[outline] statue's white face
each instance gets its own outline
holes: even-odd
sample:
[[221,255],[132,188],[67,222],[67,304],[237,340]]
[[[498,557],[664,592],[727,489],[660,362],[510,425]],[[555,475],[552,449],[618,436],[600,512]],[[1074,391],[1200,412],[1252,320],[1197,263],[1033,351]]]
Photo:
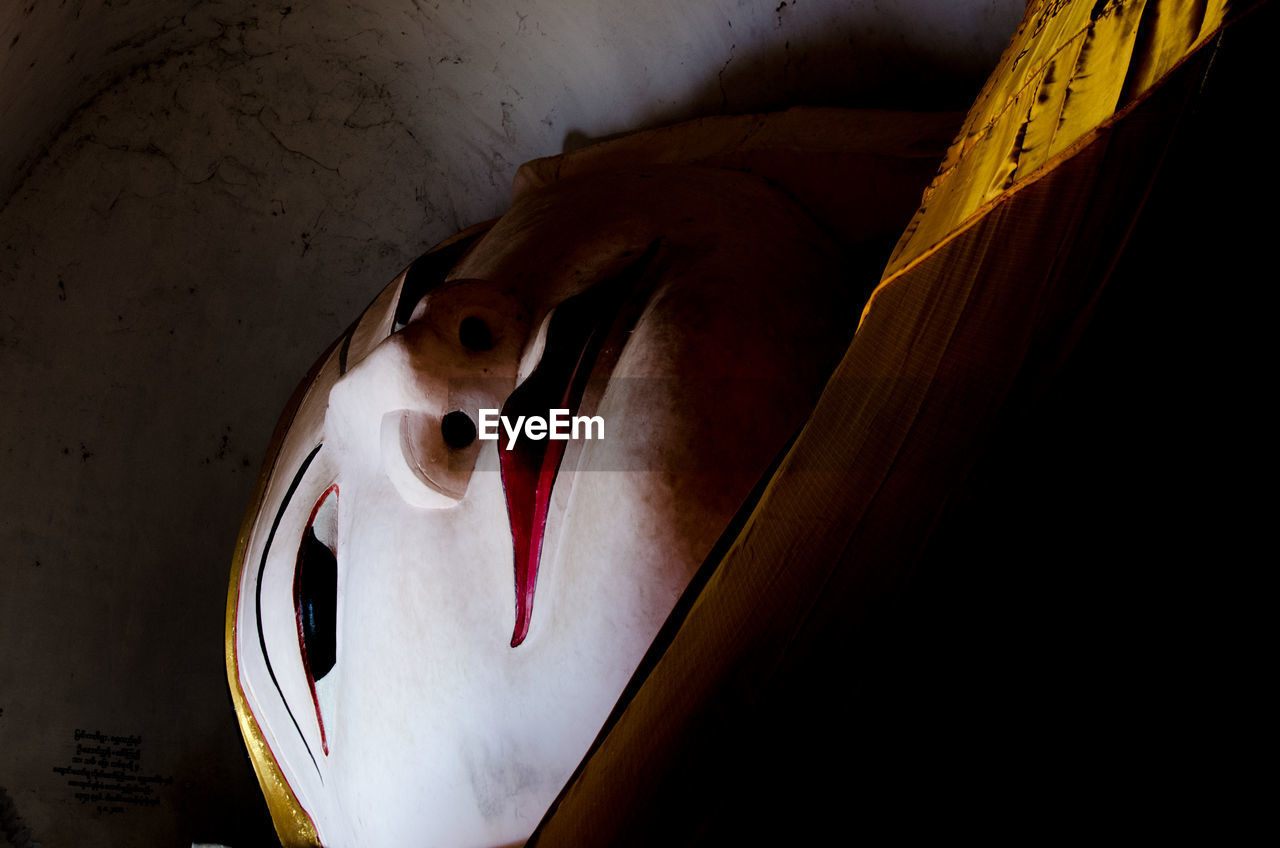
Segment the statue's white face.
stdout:
[[[576,767],[677,598],[759,476],[803,421],[857,318],[837,252],[804,214],[760,179],[726,171],[658,166],[647,170],[578,177],[517,197],[512,209],[453,262],[448,247],[424,258],[389,287],[321,364],[281,443],[247,546],[237,600],[235,649],[246,699],[286,779],[326,845],[499,845],[526,838]],[[482,408],[501,408],[512,417],[542,404],[604,419],[604,439],[523,441],[503,459],[508,442],[468,438]],[[443,275],[418,298],[427,265],[435,264]]]

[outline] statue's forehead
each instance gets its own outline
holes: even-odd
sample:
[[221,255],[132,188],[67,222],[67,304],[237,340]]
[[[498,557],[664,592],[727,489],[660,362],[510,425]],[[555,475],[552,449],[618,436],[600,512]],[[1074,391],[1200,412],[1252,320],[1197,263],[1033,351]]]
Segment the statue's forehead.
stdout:
[[690,164],[641,164],[579,174],[519,192],[509,211],[455,265],[449,279],[485,280],[527,297],[531,305],[560,302],[577,291],[583,282],[609,279],[660,239],[667,245],[685,245],[704,255],[733,253],[733,234],[756,233],[746,238],[769,237],[767,220],[790,214],[808,217],[787,194],[759,176],[734,170]]

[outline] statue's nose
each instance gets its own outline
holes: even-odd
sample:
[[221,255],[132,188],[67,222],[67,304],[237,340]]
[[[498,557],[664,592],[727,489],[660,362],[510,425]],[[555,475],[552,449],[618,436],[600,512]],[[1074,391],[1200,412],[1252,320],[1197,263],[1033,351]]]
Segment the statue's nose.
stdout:
[[476,427],[480,409],[499,409],[515,386],[521,353],[529,334],[529,314],[519,301],[484,281],[459,281],[431,292],[417,305],[407,326],[384,341],[331,389],[326,420],[326,439],[366,468],[376,463],[405,501],[420,508],[448,508],[459,502],[466,492],[480,448]]

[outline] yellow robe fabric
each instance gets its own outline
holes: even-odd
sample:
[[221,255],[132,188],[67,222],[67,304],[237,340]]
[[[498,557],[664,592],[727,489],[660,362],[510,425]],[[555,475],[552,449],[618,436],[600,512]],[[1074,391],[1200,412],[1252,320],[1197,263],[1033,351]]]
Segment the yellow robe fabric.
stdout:
[[[661,636],[594,746],[529,844],[540,846],[661,844],[717,844],[722,835],[697,808],[698,784],[681,783],[681,773],[717,754],[703,740],[772,685],[775,698],[809,656],[831,656],[818,643],[855,630],[856,621],[900,587],[949,498],[969,472],[1015,386],[1048,382],[1080,336],[1119,258],[1187,104],[1195,100],[1223,28],[1245,25],[1263,3],[1044,0],[1031,4],[1011,44],[974,105],[865,309],[857,334],[808,422],[719,561],[708,563],[705,583]],[[838,782],[843,765],[813,750],[808,762],[828,766]],[[764,778],[784,784],[800,775],[772,774]],[[847,825],[857,834],[859,821],[851,811]],[[806,811],[792,810],[798,830]]]

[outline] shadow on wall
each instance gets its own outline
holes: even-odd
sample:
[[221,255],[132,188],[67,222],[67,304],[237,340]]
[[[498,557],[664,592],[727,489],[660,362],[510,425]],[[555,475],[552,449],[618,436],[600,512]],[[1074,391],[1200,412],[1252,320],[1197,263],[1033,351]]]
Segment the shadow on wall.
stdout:
[[15,848],[37,848],[31,840],[31,832],[17,811],[4,787],[0,785],[0,831],[6,840],[6,844]]
[[[916,18],[920,28],[912,32],[909,19],[896,20],[901,28],[889,33],[864,18],[817,20],[810,19],[785,26],[795,2],[779,4],[775,12],[776,30],[757,43],[730,41],[723,45],[723,60],[704,70],[702,78],[679,102],[659,103],[639,110],[636,122],[619,132],[596,136],[578,127],[566,132],[559,152],[567,152],[634,131],[712,115],[773,111],[799,106],[935,111],[966,110],[1019,17],[1022,3],[987,4],[965,23],[953,22],[953,33],[936,21]],[[970,27],[978,29],[951,40]]]
[[[964,92],[983,76],[1019,18],[1022,4],[1013,0],[981,0],[962,4],[923,0],[892,4],[823,0],[754,4],[704,3],[695,9],[664,0],[640,8],[615,0],[598,3],[529,3],[518,9],[462,2],[405,7],[377,0],[299,5],[220,0],[177,5],[169,0],[77,0],[71,3],[10,5],[0,16],[0,47],[9,84],[1,88],[0,195],[8,197],[57,136],[73,129],[77,117],[114,89],[148,83],[169,64],[180,64],[191,78],[228,72],[230,93],[246,100],[246,115],[265,103],[288,122],[288,112],[253,89],[266,84],[304,104],[321,105],[328,99],[357,107],[334,115],[319,109],[303,113],[338,137],[390,119],[420,136],[428,152],[484,141],[488,129],[508,171],[528,157],[556,152],[548,143],[558,129],[598,137],[706,114],[779,108],[788,105],[850,105],[904,108],[964,108]],[[253,71],[246,86],[241,70]]]

